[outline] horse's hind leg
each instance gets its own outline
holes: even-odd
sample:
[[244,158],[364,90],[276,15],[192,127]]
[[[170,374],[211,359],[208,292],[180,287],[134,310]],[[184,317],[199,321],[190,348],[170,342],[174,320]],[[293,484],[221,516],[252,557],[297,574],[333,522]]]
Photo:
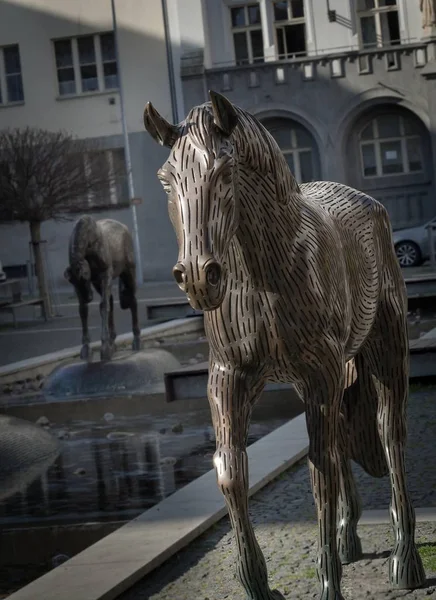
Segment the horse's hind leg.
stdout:
[[237,575],[247,594],[247,600],[285,600],[278,591],[269,589],[266,563],[253,531],[248,512],[248,459],[246,450],[249,422],[253,405],[260,394],[264,383],[258,371],[249,372],[238,369],[232,370],[225,366],[211,362],[209,372],[208,394],[216,436],[216,449],[214,460],[218,485],[224,495],[237,545],[237,556],[236,565]]
[[138,351],[141,349],[140,330],[138,320],[138,313],[136,293],[136,278],[135,267],[131,266],[124,272],[120,275],[119,282],[119,296],[121,309],[126,309],[130,307],[132,319],[132,330],[133,334],[132,349],[134,351]]
[[390,582],[393,587],[403,589],[413,589],[421,586],[425,580],[425,573],[415,543],[415,514],[406,482],[405,465],[406,423],[406,405],[408,393],[408,343],[404,312],[395,298],[387,298],[381,305],[371,338],[365,345],[364,352],[373,373],[378,396],[378,430],[389,470],[392,496],[390,512],[395,538],[395,546],[390,558],[389,569]]
[[116,333],[114,319],[114,306],[113,295],[111,292],[109,302],[109,320],[108,324],[109,330],[109,338],[112,345],[114,344],[116,337]]
[[78,294],[79,302],[79,313],[81,321],[82,327],[82,345],[80,353],[80,358],[83,360],[90,360],[92,355],[90,351],[90,338],[88,326],[88,305]]
[[355,356],[355,366],[357,377],[354,382],[345,389],[341,410],[339,427],[340,453],[340,488],[338,508],[338,547],[342,564],[347,564],[360,559],[362,555],[361,543],[357,533],[357,525],[361,515],[361,503],[354,479],[349,459],[356,461],[370,476],[381,477],[387,474],[388,470],[383,448],[378,433],[377,419],[378,403],[378,395],[369,366],[362,353]]

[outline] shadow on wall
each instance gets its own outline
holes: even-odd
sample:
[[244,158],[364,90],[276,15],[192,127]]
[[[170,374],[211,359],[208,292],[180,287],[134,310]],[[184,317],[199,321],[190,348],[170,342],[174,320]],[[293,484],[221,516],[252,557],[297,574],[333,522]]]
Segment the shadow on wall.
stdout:
[[[35,126],[53,130],[65,129],[81,137],[97,138],[108,149],[123,147],[119,94],[115,91],[82,94],[72,97],[59,97],[56,66],[52,39],[100,33],[112,30],[112,17],[110,0],[97,0],[90,7],[81,2],[86,11],[73,20],[62,15],[63,7],[52,0],[53,11],[35,8],[28,0],[19,3],[0,0],[0,46],[19,43],[25,103],[18,106],[5,106],[0,113],[0,128]],[[123,19],[123,11],[131,11],[135,4],[118,3],[117,10],[120,46],[120,54],[135,192],[135,196],[143,200],[136,208],[144,276],[145,280],[170,280],[172,267],[177,258],[177,243],[168,217],[166,196],[156,176],[157,171],[168,156],[166,149],[159,148],[144,130],[142,114],[145,103],[150,100],[159,106],[166,118],[171,119],[171,109],[165,40],[159,36],[161,13],[161,2],[153,0],[156,10],[137,15],[137,29],[131,14]],[[61,223],[49,221],[43,224],[42,237],[46,240],[52,278],[56,286],[63,287],[67,285],[63,278],[68,256],[68,240],[74,221],[79,215],[73,215],[73,221]],[[27,223],[0,224],[1,251],[0,259],[5,267],[19,267],[23,270],[29,260],[29,228]],[[113,209],[97,213],[96,218],[113,218],[125,223],[132,232],[132,214],[130,208],[117,209],[115,204]],[[106,8],[104,17],[94,18],[103,3]],[[132,27],[124,25],[123,20],[133,23]],[[157,22],[153,31],[149,20]]]

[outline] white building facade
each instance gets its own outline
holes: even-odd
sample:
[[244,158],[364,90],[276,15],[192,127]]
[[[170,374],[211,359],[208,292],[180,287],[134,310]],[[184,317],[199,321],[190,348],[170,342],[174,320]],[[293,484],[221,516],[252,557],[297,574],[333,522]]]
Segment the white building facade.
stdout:
[[[435,24],[427,17],[436,11],[436,0],[263,0],[246,2],[235,0],[115,0],[118,25],[119,66],[115,61],[111,0],[0,0],[0,127],[34,125],[52,130],[66,129],[81,137],[100,139],[108,150],[108,161],[124,156],[118,83],[121,75],[136,197],[143,198],[137,210],[144,280],[168,280],[178,251],[168,217],[165,196],[155,175],[168,153],[155,144],[143,129],[142,116],[145,102],[150,100],[169,121],[181,121],[193,106],[208,100],[208,89],[214,89],[257,116],[274,134],[299,182],[320,179],[342,181],[372,194],[386,205],[395,227],[421,223],[436,215],[434,171],[436,166],[436,49]],[[27,225],[0,225],[1,259],[5,267],[24,265],[29,256]],[[46,223],[43,228],[56,278],[60,280],[67,258],[67,241],[72,223]],[[104,212],[132,227],[131,212],[124,188],[109,191],[113,210]]]

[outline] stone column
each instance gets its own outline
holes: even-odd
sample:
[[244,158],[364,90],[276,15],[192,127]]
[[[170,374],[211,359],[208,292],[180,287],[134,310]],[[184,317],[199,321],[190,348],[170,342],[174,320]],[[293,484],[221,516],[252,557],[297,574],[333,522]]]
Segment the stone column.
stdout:
[[260,0],[260,6],[264,52],[264,57],[266,62],[276,60],[276,54],[274,28],[274,18],[273,5],[270,0]]

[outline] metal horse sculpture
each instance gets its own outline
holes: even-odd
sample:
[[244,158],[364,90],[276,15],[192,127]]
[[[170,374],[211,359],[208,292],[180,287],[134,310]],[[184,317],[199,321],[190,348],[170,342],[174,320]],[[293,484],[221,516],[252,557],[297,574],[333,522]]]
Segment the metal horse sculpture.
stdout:
[[69,243],[69,265],[64,274],[66,278],[74,286],[79,303],[79,310],[82,326],[82,347],[80,357],[85,360],[90,359],[90,337],[88,327],[88,305],[93,299],[92,285],[101,297],[100,309],[101,319],[101,360],[110,360],[113,353],[116,336],[113,314],[112,280],[119,277],[119,297],[121,309],[131,309],[133,338],[132,350],[140,350],[140,331],[138,323],[136,292],[136,271],[132,238],[127,227],[118,221],[110,219],[94,220],[91,216],[85,215],[76,222]]
[[391,516],[396,542],[390,560],[390,582],[397,588],[421,587],[426,578],[414,540],[415,516],[405,479],[406,404],[408,393],[408,340],[406,330],[406,294],[401,272],[395,256],[387,213],[381,204],[365,194],[338,183],[316,182],[298,185],[274,139],[257,120],[217,93],[210,92],[211,102],[194,108],[179,126],[166,122],[149,102],[144,111],[144,124],[154,139],[172,149],[158,175],[168,195],[170,217],[177,235],[180,255],[172,273],[193,307],[202,310],[210,349],[208,394],[217,442],[214,458],[218,483],[224,495],[237,542],[237,574],[250,600],[282,600],[281,592],[269,588],[265,561],[250,523],[247,498],[248,484],[247,436],[252,409],[267,381],[292,382],[305,401],[309,440],[309,467],[319,526],[318,571],[322,600],[341,600],[341,565],[357,560],[363,555],[356,527],[362,510],[349,463],[352,458],[375,478],[389,474],[392,490]]

